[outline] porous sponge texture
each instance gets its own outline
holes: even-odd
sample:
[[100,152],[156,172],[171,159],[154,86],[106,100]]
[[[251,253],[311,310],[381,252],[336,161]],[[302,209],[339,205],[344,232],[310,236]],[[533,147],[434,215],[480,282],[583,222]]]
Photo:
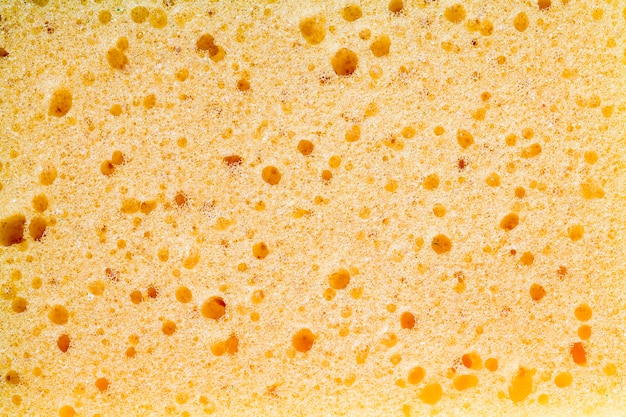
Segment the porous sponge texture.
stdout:
[[37,0],[0,4],[0,416],[225,415],[615,415],[626,408],[625,265],[626,2],[593,2],[371,1],[75,2]]

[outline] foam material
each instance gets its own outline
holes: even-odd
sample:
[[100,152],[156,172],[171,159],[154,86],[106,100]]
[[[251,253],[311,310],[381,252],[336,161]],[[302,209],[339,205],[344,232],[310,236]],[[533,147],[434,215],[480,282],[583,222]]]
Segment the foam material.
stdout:
[[622,1],[352,1],[75,1],[3,1],[0,12],[0,416],[229,416],[618,415],[626,409],[626,284],[625,250],[626,4]]

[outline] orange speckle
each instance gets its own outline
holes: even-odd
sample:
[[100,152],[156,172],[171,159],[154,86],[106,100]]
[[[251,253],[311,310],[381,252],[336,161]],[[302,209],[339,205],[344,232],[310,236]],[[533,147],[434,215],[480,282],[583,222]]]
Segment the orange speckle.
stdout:
[[178,287],[175,293],[176,300],[182,303],[187,303],[191,301],[192,299],[192,294],[190,289],[184,286],[179,286],[181,287]]
[[19,384],[21,379],[19,374],[15,371],[14,370],[10,370],[4,377],[4,379],[8,384],[13,385],[17,385]]
[[349,49],[345,48],[340,48],[335,54],[331,60],[331,65],[336,74],[342,76],[347,76],[352,75],[356,71],[358,64],[358,58],[356,54]]
[[546,295],[546,291],[542,285],[535,283],[531,285],[530,290],[530,294],[533,301],[539,301]]
[[488,358],[485,362],[485,366],[489,371],[493,372],[497,370],[498,368],[498,360],[495,358]]
[[59,417],[74,417],[75,415],[75,411],[73,407],[68,405],[64,405],[66,406],[62,406],[59,410]]
[[176,330],[176,324],[172,321],[170,320],[166,320],[162,325],[161,329],[164,334],[168,336],[171,336]]
[[116,165],[120,165],[124,163],[124,157],[123,153],[119,150],[117,150],[112,153],[111,162],[112,164]]
[[204,317],[213,319],[217,320],[224,316],[225,314],[226,303],[224,301],[221,297],[212,297],[203,303],[201,308],[201,312]]
[[64,334],[57,339],[57,345],[61,352],[66,353],[70,346],[70,338],[68,335]]
[[514,213],[510,213],[503,217],[500,223],[500,227],[506,231],[510,231],[514,229],[519,223],[519,218],[518,214]]
[[226,351],[229,355],[233,355],[238,352],[239,340],[235,335],[231,335],[228,339],[225,340],[225,345]]
[[467,374],[463,375],[459,375],[454,378],[453,384],[456,389],[460,391],[475,387],[476,387],[478,383],[478,378],[474,375],[470,375]]
[[407,379],[408,383],[415,385],[420,383],[423,379],[425,375],[425,371],[424,368],[417,366],[419,367],[415,367],[410,370]]
[[464,149],[467,148],[474,143],[474,139],[472,134],[469,131],[465,130],[459,130],[456,136],[458,144]]
[[581,325],[578,329],[578,335],[581,340],[588,340],[591,336],[591,330],[590,326],[586,325]]
[[262,242],[260,242],[253,245],[253,255],[256,259],[260,260],[264,259],[268,256],[270,252],[268,247],[266,243]]
[[222,160],[229,166],[241,165],[242,158],[238,155],[228,155],[222,158]]
[[521,150],[521,157],[524,158],[529,159],[527,158],[532,158],[538,155],[542,152],[542,148],[540,144],[539,143],[535,143],[526,147]]
[[540,10],[545,10],[551,7],[551,0],[538,0],[537,3]]
[[97,387],[100,392],[102,392],[108,389],[109,385],[109,381],[105,378],[98,378],[95,382],[95,386]]
[[572,382],[573,378],[570,372],[561,372],[556,375],[556,376],[554,380],[555,385],[560,388],[568,387]]
[[438,254],[442,254],[450,251],[452,246],[452,242],[448,237],[442,234],[439,234],[434,237],[431,244],[432,249]]
[[597,162],[598,158],[598,156],[596,152],[594,151],[586,151],[584,154],[584,158],[586,162],[590,164],[594,164]]
[[67,310],[64,306],[60,305],[54,305],[48,313],[48,317],[51,322],[58,325],[64,325],[68,322],[69,314]]
[[401,328],[406,329],[413,329],[415,325],[415,318],[413,314],[409,312],[403,312],[400,317]]
[[487,176],[486,181],[487,184],[492,187],[496,187],[500,185],[501,182],[500,179],[499,175],[496,173],[494,172]]
[[70,110],[72,106],[72,93],[68,89],[63,87],[58,89],[53,92],[49,105],[49,109],[48,113],[50,116],[61,117],[65,116]]
[[520,259],[520,263],[524,265],[530,266],[531,265],[534,263],[534,255],[530,252],[524,252],[521,257]]
[[593,183],[589,182],[585,182],[580,185],[581,193],[584,199],[588,200],[604,198],[605,194],[604,190],[599,186]]
[[586,365],[587,361],[586,356],[586,352],[581,342],[578,342],[574,343],[570,350],[571,355],[574,362],[575,363],[579,365]]
[[617,368],[614,364],[610,363],[609,363],[604,367],[604,371],[605,375],[609,376],[613,376],[617,374]]
[[112,47],[107,51],[106,58],[110,66],[115,69],[122,70],[125,68],[128,63],[128,59],[124,52],[120,50],[116,47]]
[[373,41],[371,45],[370,44],[370,49],[375,57],[381,57],[389,54],[390,45],[391,43],[390,39],[388,35],[381,35]]
[[345,289],[350,281],[350,272],[345,269],[339,269],[339,270],[330,274],[329,279],[329,283],[332,289],[337,290]]
[[568,228],[568,235],[570,239],[574,242],[578,241],[579,240],[583,237],[584,233],[584,227],[580,225],[573,225]]
[[533,384],[533,377],[534,371],[529,370],[521,366],[518,371],[515,376],[514,376],[508,389],[510,399],[514,402],[520,402],[524,400],[532,392]]
[[12,305],[12,310],[17,313],[21,313],[27,310],[27,300],[22,297],[18,297],[13,298]]
[[360,6],[356,5],[347,5],[342,11],[342,15],[345,20],[349,22],[352,22],[362,17],[362,10]]
[[301,33],[303,37],[309,44],[316,45],[322,42],[326,35],[326,19],[322,16],[314,16],[301,20],[299,27]]
[[427,190],[432,190],[438,188],[440,182],[439,178],[437,174],[431,174],[427,176],[426,176],[422,184],[423,188]]
[[353,125],[345,134],[345,140],[348,142],[355,142],[359,140],[361,135],[361,130],[359,125]]
[[23,242],[24,228],[26,220],[25,216],[21,214],[16,214],[0,220],[0,245],[5,246],[9,246]]
[[299,352],[308,352],[312,347],[314,343],[315,338],[312,332],[307,328],[303,328],[298,331],[292,338],[292,344],[295,349]]
[[482,369],[483,364],[482,360],[480,356],[477,352],[470,352],[472,353],[464,354],[462,357],[462,362],[465,367],[471,369],[475,370],[479,370]]
[[513,21],[513,24],[516,29],[521,32],[525,31],[528,28],[529,24],[529,20],[527,14],[523,12],[519,12],[516,16]]
[[280,181],[282,177],[281,173],[279,171],[276,167],[272,166],[268,166],[262,169],[262,178],[267,184],[272,185],[277,185]]
[[580,305],[575,308],[574,313],[575,316],[578,320],[583,321],[587,321],[591,319],[592,315],[592,311],[591,307],[587,304],[585,303],[581,303]]
[[427,404],[432,405],[436,404],[441,399],[443,391],[441,385],[438,383],[431,383],[424,386],[420,392],[418,396],[421,401]]
[[403,1],[401,0],[391,0],[388,5],[388,10],[392,13],[399,13],[403,10],[404,6]]
[[448,21],[452,23],[457,24],[464,20],[466,17],[466,10],[462,4],[454,4],[454,5],[447,7],[444,12],[444,16]]

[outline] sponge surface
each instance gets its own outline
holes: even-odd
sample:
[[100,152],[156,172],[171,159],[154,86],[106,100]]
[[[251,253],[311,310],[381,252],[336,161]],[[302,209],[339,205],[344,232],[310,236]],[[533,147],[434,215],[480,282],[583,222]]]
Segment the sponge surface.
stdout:
[[302,415],[395,416],[450,415],[615,415],[626,409],[626,283],[626,211],[626,3],[622,1],[354,1],[30,1],[3,2],[0,11],[0,416]]

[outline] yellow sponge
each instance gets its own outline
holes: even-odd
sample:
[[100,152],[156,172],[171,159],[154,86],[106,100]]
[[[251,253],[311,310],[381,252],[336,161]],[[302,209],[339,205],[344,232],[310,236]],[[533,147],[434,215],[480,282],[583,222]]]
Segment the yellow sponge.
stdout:
[[526,2],[438,0],[345,1],[33,0],[0,4],[0,416],[229,416],[620,415],[626,408],[625,269],[626,196],[626,3],[622,0],[583,2],[544,0]]

